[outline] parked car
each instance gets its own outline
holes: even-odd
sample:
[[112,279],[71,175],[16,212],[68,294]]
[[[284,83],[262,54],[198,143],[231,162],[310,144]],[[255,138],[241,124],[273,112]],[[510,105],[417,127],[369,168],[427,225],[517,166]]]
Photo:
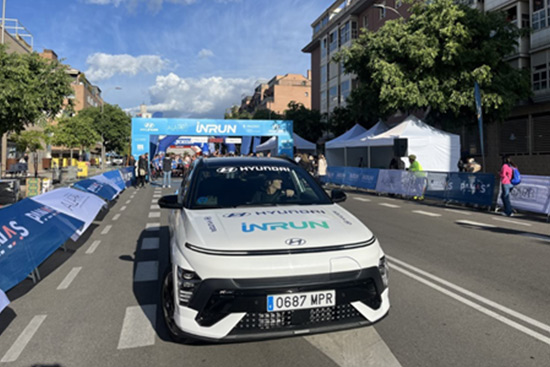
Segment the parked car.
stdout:
[[164,318],[171,337],[178,342],[188,342],[196,339],[219,342],[299,335],[372,325],[387,315],[390,305],[388,295],[388,269],[385,256],[375,236],[365,225],[337,203],[346,200],[346,194],[340,190],[332,190],[330,198],[312,176],[292,161],[280,158],[210,158],[196,160],[182,182],[177,194],[162,197],[158,203],[161,208],[172,209],[169,221],[170,235],[170,266],[164,276],[161,296]]

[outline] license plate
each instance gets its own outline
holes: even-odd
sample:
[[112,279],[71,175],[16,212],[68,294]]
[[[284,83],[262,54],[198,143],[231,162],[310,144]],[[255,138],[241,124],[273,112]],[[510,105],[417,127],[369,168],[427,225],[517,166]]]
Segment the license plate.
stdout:
[[305,309],[325,307],[335,306],[335,290],[329,290],[327,291],[322,291],[273,295],[267,296],[267,312],[281,311]]

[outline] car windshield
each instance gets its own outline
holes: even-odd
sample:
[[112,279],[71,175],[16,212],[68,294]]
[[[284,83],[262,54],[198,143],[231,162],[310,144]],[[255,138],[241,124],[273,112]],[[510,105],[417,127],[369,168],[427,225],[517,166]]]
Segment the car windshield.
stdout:
[[190,203],[190,209],[227,208],[245,206],[307,205],[331,204],[331,201],[322,188],[318,185],[313,177],[305,171],[297,166],[284,165],[232,166],[218,165],[216,166],[206,166],[201,168],[194,177],[194,183]]

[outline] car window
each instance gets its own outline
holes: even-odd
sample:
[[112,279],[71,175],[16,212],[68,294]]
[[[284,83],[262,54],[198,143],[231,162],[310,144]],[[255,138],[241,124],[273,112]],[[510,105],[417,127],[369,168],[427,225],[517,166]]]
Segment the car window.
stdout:
[[215,166],[201,167],[193,178],[196,183],[193,187],[193,191],[190,201],[190,207],[194,209],[219,208],[225,208],[243,206],[283,205],[288,204],[306,205],[323,204],[331,204],[330,200],[323,190],[309,174],[299,167],[281,166]]

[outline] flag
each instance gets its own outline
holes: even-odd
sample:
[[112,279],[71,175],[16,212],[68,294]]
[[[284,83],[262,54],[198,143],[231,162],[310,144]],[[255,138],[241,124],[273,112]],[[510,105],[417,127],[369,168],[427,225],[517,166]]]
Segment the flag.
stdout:
[[479,128],[480,140],[481,151],[482,157],[485,157],[484,150],[484,145],[483,124],[482,110],[481,97],[479,85],[476,81],[474,91],[476,107],[476,113],[478,121]]

